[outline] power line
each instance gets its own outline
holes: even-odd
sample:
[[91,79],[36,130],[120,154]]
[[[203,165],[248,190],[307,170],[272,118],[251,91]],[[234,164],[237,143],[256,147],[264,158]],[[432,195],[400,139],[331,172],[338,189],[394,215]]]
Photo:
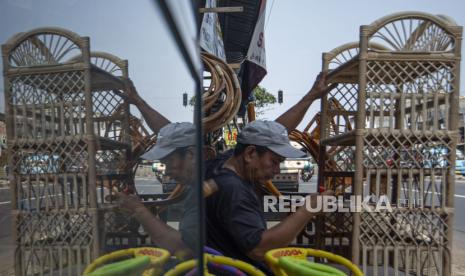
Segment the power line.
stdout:
[[267,21],[265,25],[264,30],[265,31],[269,22],[271,17],[272,11],[274,4],[274,0],[272,2],[272,4],[270,9],[270,13],[268,17]]

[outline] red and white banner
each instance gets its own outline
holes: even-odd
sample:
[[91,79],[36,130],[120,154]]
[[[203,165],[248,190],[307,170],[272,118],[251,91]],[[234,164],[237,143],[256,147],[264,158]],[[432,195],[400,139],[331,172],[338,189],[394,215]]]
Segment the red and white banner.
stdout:
[[[219,22],[217,13],[205,13],[202,22],[200,32],[200,47],[204,50],[226,61],[226,57],[225,52],[221,29]],[[217,7],[216,0],[207,0],[205,7],[208,8],[213,8]]]
[[265,20],[266,4],[266,0],[261,0],[259,13],[257,22],[256,24],[248,51],[246,59],[243,66],[242,90],[243,102],[247,102],[249,96],[252,91],[261,81],[265,76],[267,72],[266,67],[265,34],[264,32]]

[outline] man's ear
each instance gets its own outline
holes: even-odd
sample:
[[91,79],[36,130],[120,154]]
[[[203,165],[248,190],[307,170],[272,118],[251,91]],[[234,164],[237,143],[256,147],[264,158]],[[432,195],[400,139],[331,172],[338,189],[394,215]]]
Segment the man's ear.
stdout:
[[189,146],[186,151],[186,155],[191,155],[189,156],[193,158],[195,155],[195,147],[193,146]]
[[255,161],[255,156],[256,158],[257,152],[255,146],[251,145],[248,145],[244,151],[243,156],[244,156],[244,160],[246,163],[250,163]]
[[214,147],[205,145],[203,147],[203,152],[204,160],[211,160],[215,158],[216,156],[216,151]]

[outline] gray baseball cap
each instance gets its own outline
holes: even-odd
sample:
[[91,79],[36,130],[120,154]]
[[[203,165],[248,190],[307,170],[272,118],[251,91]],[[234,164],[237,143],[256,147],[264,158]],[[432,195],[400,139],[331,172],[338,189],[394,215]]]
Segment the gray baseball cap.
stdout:
[[195,126],[191,123],[185,122],[179,123],[171,123],[161,128],[157,136],[157,140],[155,146],[150,150],[146,153],[142,155],[142,158],[149,160],[158,160],[163,158],[167,156],[179,148],[191,146],[195,145],[195,136],[196,130]]
[[305,153],[297,149],[290,145],[290,141],[288,137],[288,133],[285,127],[277,122],[256,120],[246,125],[238,135],[237,139],[237,143],[264,146],[270,150],[283,157],[290,158],[296,158],[305,156]]

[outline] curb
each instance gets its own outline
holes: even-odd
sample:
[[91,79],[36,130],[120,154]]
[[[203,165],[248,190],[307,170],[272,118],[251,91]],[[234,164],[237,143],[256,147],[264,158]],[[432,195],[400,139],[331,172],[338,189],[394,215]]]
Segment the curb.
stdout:
[[9,186],[9,181],[6,179],[0,179],[0,188],[4,188]]

